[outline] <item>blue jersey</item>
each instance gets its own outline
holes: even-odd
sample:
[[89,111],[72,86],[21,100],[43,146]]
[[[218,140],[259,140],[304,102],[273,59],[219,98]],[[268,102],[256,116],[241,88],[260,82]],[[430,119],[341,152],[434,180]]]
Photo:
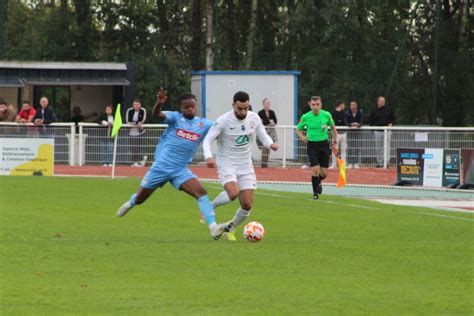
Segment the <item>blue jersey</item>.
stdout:
[[213,122],[204,118],[196,117],[190,120],[185,118],[182,113],[173,111],[174,112],[165,112],[166,118],[163,122],[169,125],[168,126],[161,138],[155,152],[155,161],[153,165],[173,169],[179,169],[185,167],[192,160],[197,148],[202,141],[213,124]]

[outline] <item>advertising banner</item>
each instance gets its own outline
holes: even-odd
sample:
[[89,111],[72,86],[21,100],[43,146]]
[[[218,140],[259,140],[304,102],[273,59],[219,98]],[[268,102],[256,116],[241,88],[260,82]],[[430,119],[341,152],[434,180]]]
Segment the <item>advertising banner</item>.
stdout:
[[408,181],[416,185],[423,185],[423,169],[422,156],[424,152],[424,149],[405,149],[397,148],[397,169],[398,181]]
[[444,151],[443,162],[443,186],[447,186],[451,184],[460,184],[461,160],[461,155],[460,150],[446,149]]
[[434,187],[440,187],[458,183],[460,182],[461,164],[461,151],[458,149],[419,149],[397,148],[397,177],[398,181],[407,181],[415,185]]
[[463,183],[466,184],[474,184],[474,149],[462,149],[462,167]]
[[422,155],[424,168],[423,183],[422,185],[426,186],[435,187],[442,187],[443,162],[443,149],[430,149],[426,148],[423,157]]
[[54,175],[54,138],[0,138],[0,175],[19,175],[23,176],[32,175]]

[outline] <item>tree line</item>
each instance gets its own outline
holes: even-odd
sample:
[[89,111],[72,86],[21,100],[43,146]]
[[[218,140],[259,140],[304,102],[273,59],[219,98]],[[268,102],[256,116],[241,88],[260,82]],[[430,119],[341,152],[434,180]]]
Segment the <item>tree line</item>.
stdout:
[[166,86],[172,98],[190,89],[190,70],[301,70],[298,89],[300,114],[306,110],[306,100],[313,95],[322,96],[324,108],[333,108],[338,100],[356,100],[367,113],[374,106],[377,96],[384,95],[388,104],[395,110],[398,124],[465,126],[474,125],[473,44],[473,9],[471,0],[382,0],[378,1],[364,0],[226,0],[32,0],[26,1],[8,0],[3,2],[0,18],[4,28],[0,31],[0,58],[7,60],[133,62],[136,94],[148,108],[153,105],[157,87]]

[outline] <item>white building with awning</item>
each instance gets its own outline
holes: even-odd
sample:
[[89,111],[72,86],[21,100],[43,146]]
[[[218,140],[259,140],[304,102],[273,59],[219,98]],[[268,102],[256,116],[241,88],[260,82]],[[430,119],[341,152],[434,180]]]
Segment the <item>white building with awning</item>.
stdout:
[[50,104],[55,110],[60,121],[69,121],[74,107],[79,106],[84,114],[103,111],[105,106],[110,104],[114,105],[118,103],[131,104],[133,97],[133,70],[131,64],[123,63],[60,62],[36,62],[14,61],[0,61],[0,98],[20,108],[22,100],[29,100],[35,107],[39,107],[39,100],[43,95],[49,98]]

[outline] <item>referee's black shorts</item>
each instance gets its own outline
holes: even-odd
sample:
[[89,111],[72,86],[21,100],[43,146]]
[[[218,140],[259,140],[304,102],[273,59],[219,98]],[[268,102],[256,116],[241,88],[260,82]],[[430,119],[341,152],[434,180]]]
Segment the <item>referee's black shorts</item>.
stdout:
[[319,141],[315,142],[311,141],[308,141],[307,146],[307,154],[309,158],[311,168],[318,165],[323,168],[329,168],[329,159],[331,155],[331,150],[329,146],[329,142],[327,141]]

